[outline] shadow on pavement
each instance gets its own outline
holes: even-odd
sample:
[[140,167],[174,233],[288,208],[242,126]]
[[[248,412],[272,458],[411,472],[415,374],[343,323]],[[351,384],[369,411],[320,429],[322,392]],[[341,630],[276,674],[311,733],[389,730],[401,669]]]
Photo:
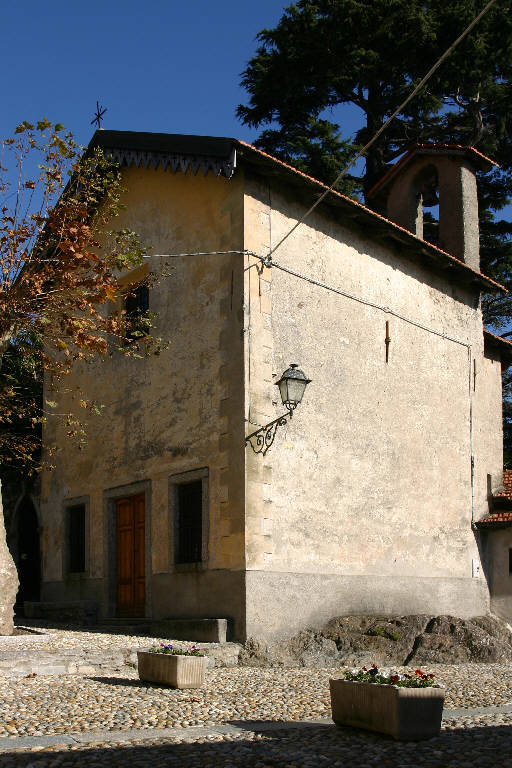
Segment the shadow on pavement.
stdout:
[[172,690],[168,685],[162,685],[145,681],[142,681],[138,678],[113,677],[105,676],[98,676],[86,675],[85,679],[90,680],[112,686],[125,686],[145,688],[164,688]]
[[86,625],[77,623],[50,621],[42,619],[32,619],[16,617],[15,622],[16,627],[31,629],[44,629],[51,633],[52,629],[60,630],[68,632],[74,632],[92,634],[122,635],[148,637],[150,625],[150,620],[145,624],[131,625],[127,619],[126,624],[122,624],[110,625],[106,623]]
[[288,724],[280,730],[266,730],[268,723],[256,723],[237,722],[247,731],[235,736],[214,737],[202,736],[193,742],[168,741],[164,743],[144,742],[110,745],[103,744],[48,748],[35,752],[13,752],[0,754],[0,768],[50,768],[61,765],[70,768],[93,766],[171,767],[188,768],[314,768],[320,766],[338,766],[347,768],[369,766],[456,768],[476,766],[480,768],[512,768],[512,728],[507,726],[493,726],[464,729],[445,730],[439,737],[424,742],[395,742],[389,738],[352,729],[321,726],[302,728],[290,728]]

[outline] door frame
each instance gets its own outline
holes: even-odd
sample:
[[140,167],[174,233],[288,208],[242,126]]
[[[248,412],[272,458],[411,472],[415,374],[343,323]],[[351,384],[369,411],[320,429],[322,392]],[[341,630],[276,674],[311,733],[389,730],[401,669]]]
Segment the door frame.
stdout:
[[151,480],[145,480],[107,489],[103,493],[104,535],[104,572],[105,576],[104,601],[106,608],[106,617],[117,617],[117,544],[116,521],[116,503],[118,499],[144,494],[145,512],[145,604],[144,617],[152,617],[151,585]]

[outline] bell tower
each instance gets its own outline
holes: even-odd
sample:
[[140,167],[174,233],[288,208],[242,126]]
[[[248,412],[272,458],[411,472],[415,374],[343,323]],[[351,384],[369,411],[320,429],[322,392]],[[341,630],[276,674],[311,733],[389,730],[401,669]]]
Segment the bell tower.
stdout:
[[480,271],[478,205],[476,171],[488,171],[496,164],[472,147],[442,144],[418,144],[411,148],[370,191],[368,198],[369,205],[399,225],[463,261],[475,270]]

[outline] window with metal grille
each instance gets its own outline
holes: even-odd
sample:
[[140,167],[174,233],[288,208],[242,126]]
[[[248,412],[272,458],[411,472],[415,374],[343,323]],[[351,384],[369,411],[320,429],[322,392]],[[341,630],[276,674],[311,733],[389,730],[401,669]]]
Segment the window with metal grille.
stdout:
[[139,321],[137,320],[149,310],[149,290],[147,285],[142,284],[130,292],[125,299],[125,304],[126,316],[130,326],[127,334],[127,338],[139,338],[147,332]]
[[86,509],[84,504],[79,504],[67,508],[68,520],[68,536],[69,558],[69,573],[81,573],[85,571],[85,529]]
[[149,290],[147,285],[142,284],[133,290],[130,294],[126,296],[125,305],[127,315],[132,316],[139,314],[142,314],[148,311],[149,307]]
[[176,485],[176,522],[175,563],[196,563],[202,561],[203,526],[202,520],[203,514],[203,485],[202,480]]

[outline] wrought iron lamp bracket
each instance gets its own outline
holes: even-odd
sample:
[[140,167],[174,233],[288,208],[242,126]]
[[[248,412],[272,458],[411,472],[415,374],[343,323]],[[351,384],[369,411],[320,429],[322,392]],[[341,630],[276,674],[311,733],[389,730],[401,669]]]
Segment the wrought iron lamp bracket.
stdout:
[[283,414],[274,420],[256,430],[245,438],[245,445],[249,444],[255,454],[260,454],[265,455],[272,445],[278,428],[287,424],[288,420],[292,418],[294,408],[296,407],[296,404],[289,404],[287,413]]

